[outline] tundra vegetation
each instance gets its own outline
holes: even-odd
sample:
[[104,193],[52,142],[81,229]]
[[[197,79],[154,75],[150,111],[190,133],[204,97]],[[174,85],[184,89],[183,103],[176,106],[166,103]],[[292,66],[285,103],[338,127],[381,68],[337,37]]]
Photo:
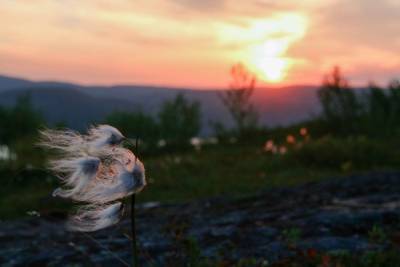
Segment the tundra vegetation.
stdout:
[[[286,186],[362,172],[400,168],[400,81],[394,81],[384,88],[372,83],[361,89],[353,89],[337,67],[325,78],[317,94],[323,111],[320,115],[287,127],[267,128],[257,123],[257,113],[251,103],[251,97],[255,84],[255,79],[241,67],[237,66],[232,70],[233,82],[231,88],[221,94],[221,105],[225,105],[235,121],[235,128],[229,129],[220,122],[214,124],[216,131],[213,138],[195,138],[199,133],[202,121],[200,105],[180,95],[164,104],[159,113],[154,116],[142,113],[113,112],[102,122],[115,126],[129,138],[140,138],[140,155],[146,167],[149,187],[140,195],[139,202],[154,201],[173,203],[228,194],[232,197],[250,195],[261,189]],[[16,219],[27,215],[27,211],[35,210],[42,214],[62,210],[70,205],[60,200],[48,201],[58,180],[44,169],[47,156],[41,148],[36,146],[38,133],[46,124],[40,113],[31,105],[29,95],[20,96],[15,106],[0,108],[0,175],[2,182],[0,189],[0,219]],[[359,258],[345,253],[338,255],[321,255],[311,252],[300,257],[310,266],[379,266],[388,261],[398,262],[398,253],[390,251],[385,253],[367,253]],[[195,241],[189,240],[183,244],[183,248],[193,260],[192,266],[215,266],[198,260],[199,254]],[[370,239],[382,243],[387,235],[377,224],[370,232]],[[289,229],[283,234],[289,243],[293,244],[301,233],[295,229]],[[252,266],[252,259],[244,259],[237,266]],[[301,266],[294,262],[284,266]]]

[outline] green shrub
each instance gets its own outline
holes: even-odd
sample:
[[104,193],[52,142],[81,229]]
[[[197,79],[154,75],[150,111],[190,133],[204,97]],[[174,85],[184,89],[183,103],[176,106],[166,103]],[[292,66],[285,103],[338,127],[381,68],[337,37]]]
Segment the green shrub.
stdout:
[[394,167],[399,166],[399,162],[400,154],[393,143],[388,141],[371,139],[362,136],[345,138],[341,139],[328,136],[306,143],[299,148],[292,151],[286,156],[288,160],[304,166],[337,169],[341,169],[345,171],[352,169],[358,169],[365,168],[370,169],[376,167],[384,167],[389,166]]
[[178,145],[187,145],[190,138],[196,136],[199,132],[201,128],[201,107],[199,102],[192,102],[186,99],[183,94],[179,94],[171,101],[166,101],[160,111],[158,115],[161,134],[161,138],[166,140],[167,144]]

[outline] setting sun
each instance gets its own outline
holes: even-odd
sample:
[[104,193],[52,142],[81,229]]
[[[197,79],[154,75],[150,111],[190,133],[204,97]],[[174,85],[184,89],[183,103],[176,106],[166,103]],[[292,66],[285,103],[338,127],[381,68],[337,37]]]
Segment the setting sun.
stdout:
[[[2,1],[0,8],[1,20],[4,27],[0,27],[0,73],[39,80],[55,80],[104,85],[129,83],[190,88],[226,88],[229,77],[229,68],[236,63],[241,63],[256,76],[261,85],[277,87],[296,84],[315,84],[330,67],[338,65],[345,69],[353,83],[363,84],[364,79],[384,83],[398,75],[400,39],[398,24],[400,3],[394,0],[371,1],[359,0],[359,4],[336,0],[320,1],[313,0],[299,1],[288,0],[276,1],[251,0],[247,1],[191,1],[187,0],[167,1],[154,0],[146,1],[57,1],[53,0],[17,1]],[[382,24],[378,26],[374,19]]]
[[282,55],[286,49],[288,44],[287,42],[279,40],[268,40],[264,43],[251,48],[251,55],[249,60],[249,64],[252,71],[256,74],[259,79],[269,82],[278,82],[282,80],[291,64],[291,59],[282,57]]
[[222,28],[220,35],[223,42],[231,43],[234,39],[237,47],[236,60],[242,62],[262,81],[273,83],[279,82],[283,80],[293,64],[295,63],[295,60],[286,54],[289,47],[295,42],[301,39],[305,34],[307,27],[307,21],[305,16],[297,13],[282,13],[263,19],[252,20],[237,26],[230,25]]
[[285,77],[290,68],[294,63],[294,59],[290,58],[286,53],[291,44],[303,37],[307,27],[307,23],[305,17],[297,14],[284,14],[273,19],[255,23],[254,27],[263,39],[248,47],[248,58],[244,59],[247,63],[252,71],[256,74],[258,78],[264,81],[273,83],[282,81]]

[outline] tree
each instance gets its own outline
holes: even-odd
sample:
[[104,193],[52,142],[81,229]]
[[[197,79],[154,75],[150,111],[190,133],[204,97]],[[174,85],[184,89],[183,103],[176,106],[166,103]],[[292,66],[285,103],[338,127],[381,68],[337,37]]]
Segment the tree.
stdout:
[[2,107],[0,107],[0,145],[3,144],[4,144],[8,141],[7,126],[9,125],[5,125],[8,123],[9,117],[9,110],[6,109]]
[[245,131],[256,128],[258,119],[258,115],[251,101],[251,97],[253,93],[255,86],[256,80],[254,76],[248,72],[242,64],[235,64],[231,69],[232,81],[230,85],[230,88],[219,95],[223,103],[228,110],[234,121],[236,128],[237,134],[242,135]]
[[391,125],[393,125],[394,130],[398,130],[400,126],[400,81],[398,80],[394,80],[389,83],[388,87],[389,91],[389,95],[391,106],[391,115],[389,120]]
[[389,135],[392,129],[391,120],[393,108],[391,99],[389,95],[381,88],[374,83],[370,83],[369,88],[366,99],[364,103],[364,118],[366,129],[369,134],[378,135]]
[[159,137],[159,128],[156,122],[152,117],[148,116],[141,112],[133,113],[117,111],[110,114],[106,119],[106,123],[111,125],[121,130],[124,134],[126,136],[130,138],[138,138],[143,141],[146,145],[151,147],[157,144]]
[[178,145],[187,144],[190,138],[195,136],[199,133],[201,126],[201,121],[200,104],[197,102],[191,102],[186,99],[183,94],[178,94],[174,100],[165,102],[158,116],[160,125],[161,133],[161,137],[165,139],[168,143]]
[[4,109],[0,110],[0,135],[1,141],[9,145],[17,140],[21,138],[36,136],[39,128],[45,124],[45,123],[41,115],[32,105],[30,96],[26,94],[19,96],[14,107],[9,109]]
[[361,106],[354,92],[350,87],[346,79],[342,75],[339,67],[334,67],[333,71],[328,75],[325,78],[322,85],[317,93],[322,107],[322,114],[323,118],[330,126],[334,132],[340,132],[341,134],[348,133],[354,133],[357,129],[357,119],[359,118],[361,110]]
[[27,166],[41,166],[44,161],[44,155],[38,147],[34,145],[37,141],[38,129],[46,124],[45,123],[40,113],[32,105],[29,93],[19,96],[14,107],[7,109],[0,109],[0,145],[3,144],[7,145],[11,151],[17,155],[17,160],[8,164],[8,167],[16,169],[23,168]]

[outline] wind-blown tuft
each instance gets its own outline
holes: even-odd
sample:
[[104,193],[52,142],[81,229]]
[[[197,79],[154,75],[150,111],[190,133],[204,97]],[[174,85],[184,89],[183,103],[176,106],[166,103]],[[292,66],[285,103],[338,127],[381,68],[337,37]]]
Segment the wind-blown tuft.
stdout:
[[69,230],[75,231],[90,232],[99,230],[113,225],[119,222],[120,218],[122,214],[122,202],[117,202],[112,204],[106,205],[86,205],[80,208],[74,216],[68,221],[67,226]]
[[[57,151],[66,155],[71,155],[80,156],[82,151],[82,154],[85,147],[85,142],[83,136],[76,132],[69,130],[55,130],[47,129],[40,132],[41,136],[41,141],[38,143],[45,148],[59,150]],[[76,154],[79,153],[79,155]]]
[[78,211],[70,219],[67,225],[69,229],[77,231],[95,231],[112,225],[118,222],[123,211],[121,199],[141,191],[146,185],[145,171],[143,163],[129,150],[120,146],[125,137],[115,128],[108,125],[101,125],[90,129],[86,136],[69,130],[45,130],[41,132],[41,140],[40,145],[58,152],[54,159],[49,162],[49,167],[61,180],[62,186],[54,191],[53,195],[84,203]]

